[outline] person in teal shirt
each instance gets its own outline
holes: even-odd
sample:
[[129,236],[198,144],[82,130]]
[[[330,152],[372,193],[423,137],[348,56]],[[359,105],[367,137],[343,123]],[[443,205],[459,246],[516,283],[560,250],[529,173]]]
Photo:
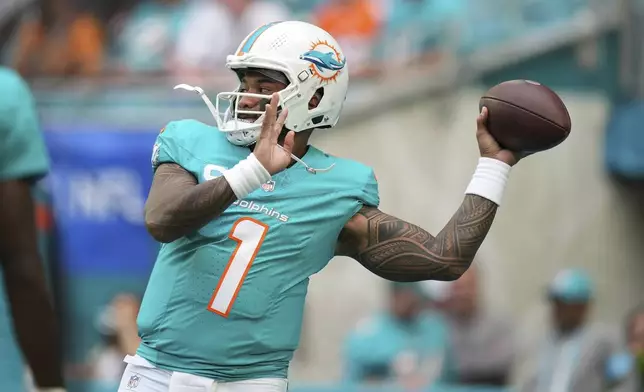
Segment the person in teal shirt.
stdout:
[[388,309],[363,321],[351,332],[346,341],[344,350],[345,364],[345,377],[347,381],[356,383],[371,382],[400,382],[425,385],[434,380],[440,371],[441,363],[445,353],[448,333],[445,323],[440,315],[432,311],[424,310],[425,296],[417,283],[394,283],[391,287],[391,297]]
[[40,391],[63,391],[62,361],[56,320],[52,301],[45,277],[44,267],[38,247],[38,239],[32,193],[34,182],[47,174],[49,162],[36,113],[34,100],[26,83],[18,74],[8,68],[0,68],[0,124],[0,234],[0,273],[3,277],[0,283],[0,391],[25,391],[24,366],[20,353],[26,358]]

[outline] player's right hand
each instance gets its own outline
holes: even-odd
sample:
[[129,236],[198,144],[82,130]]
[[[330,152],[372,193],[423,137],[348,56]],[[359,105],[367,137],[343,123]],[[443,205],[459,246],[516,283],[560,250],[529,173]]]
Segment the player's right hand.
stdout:
[[484,106],[477,119],[477,130],[476,135],[481,157],[491,158],[499,160],[511,166],[513,166],[521,159],[527,155],[501,148],[499,144],[489,132],[486,126],[488,114],[488,109]]
[[282,131],[288,113],[287,109],[283,109],[277,117],[277,108],[279,104],[279,98],[278,94],[274,93],[271,98],[270,102],[266,107],[260,136],[253,151],[253,153],[258,160],[271,175],[275,174],[283,170],[289,166],[291,162],[291,155],[293,148],[295,135],[293,131],[289,131],[284,140],[283,148],[278,147],[278,138]]

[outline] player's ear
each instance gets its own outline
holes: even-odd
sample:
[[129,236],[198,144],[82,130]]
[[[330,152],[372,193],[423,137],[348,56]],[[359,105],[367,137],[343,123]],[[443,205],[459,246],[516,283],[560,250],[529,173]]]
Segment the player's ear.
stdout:
[[309,110],[315,109],[319,104],[324,94],[324,87],[323,89],[322,87],[317,90],[309,102],[308,106]]

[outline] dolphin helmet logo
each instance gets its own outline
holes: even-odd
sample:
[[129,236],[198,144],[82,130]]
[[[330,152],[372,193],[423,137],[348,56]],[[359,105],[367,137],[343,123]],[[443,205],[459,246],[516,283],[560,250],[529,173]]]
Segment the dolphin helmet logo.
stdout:
[[307,52],[300,56],[301,59],[309,61],[316,65],[318,68],[327,70],[336,71],[343,69],[346,62],[346,59],[341,62],[337,61],[334,57],[334,52],[323,53],[315,50],[312,50]]
[[311,69],[313,75],[325,82],[331,82],[336,80],[339,74],[344,68],[346,64],[346,58],[343,58],[337,49],[326,41],[317,41],[311,45],[311,49],[300,56],[300,59],[311,63],[310,69]]

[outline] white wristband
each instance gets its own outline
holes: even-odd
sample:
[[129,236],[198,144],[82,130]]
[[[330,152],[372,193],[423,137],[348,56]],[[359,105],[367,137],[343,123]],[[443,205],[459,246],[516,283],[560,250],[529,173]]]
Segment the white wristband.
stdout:
[[247,158],[241,161],[232,168],[223,172],[223,176],[225,177],[236,196],[240,200],[244,198],[249,194],[259,188],[265,183],[271,179],[271,175],[263,166],[252,153]]
[[511,166],[499,160],[491,158],[487,158],[481,157],[474,174],[465,192],[467,194],[472,194],[480,196],[500,205],[504,190],[508,179]]

